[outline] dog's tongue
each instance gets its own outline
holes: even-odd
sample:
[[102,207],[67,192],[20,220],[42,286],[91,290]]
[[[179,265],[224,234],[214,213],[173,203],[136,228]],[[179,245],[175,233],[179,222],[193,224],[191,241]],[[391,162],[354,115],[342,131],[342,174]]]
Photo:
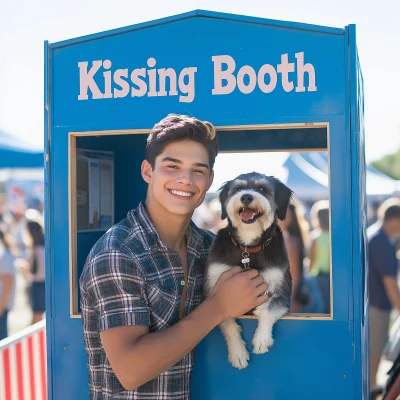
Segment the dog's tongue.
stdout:
[[255,212],[249,208],[244,208],[240,214],[241,219],[245,221],[248,221],[254,218],[255,214]]

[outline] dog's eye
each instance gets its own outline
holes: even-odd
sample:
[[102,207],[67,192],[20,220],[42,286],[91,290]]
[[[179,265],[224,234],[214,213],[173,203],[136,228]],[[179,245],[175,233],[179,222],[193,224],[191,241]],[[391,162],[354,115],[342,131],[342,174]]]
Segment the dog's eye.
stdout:
[[264,192],[265,189],[262,187],[260,187],[259,190],[260,192]]

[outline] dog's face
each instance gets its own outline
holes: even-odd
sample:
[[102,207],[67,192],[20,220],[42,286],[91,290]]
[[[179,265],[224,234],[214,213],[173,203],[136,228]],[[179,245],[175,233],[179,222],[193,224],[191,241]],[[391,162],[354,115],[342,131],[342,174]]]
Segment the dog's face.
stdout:
[[261,236],[263,232],[268,229],[276,218],[283,220],[285,219],[288,205],[292,195],[292,191],[279,180],[271,176],[267,176],[256,172],[243,174],[232,180],[227,182],[221,187],[220,198],[222,212],[221,217],[223,219],[228,218],[233,227],[237,229],[238,233],[244,244],[249,244]]

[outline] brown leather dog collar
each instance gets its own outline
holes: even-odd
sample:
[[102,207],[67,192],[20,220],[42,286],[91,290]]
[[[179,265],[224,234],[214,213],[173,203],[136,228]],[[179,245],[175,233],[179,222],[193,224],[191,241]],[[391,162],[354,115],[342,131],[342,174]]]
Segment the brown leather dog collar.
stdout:
[[259,252],[265,248],[265,246],[270,242],[263,243],[257,246],[244,246],[240,244],[237,243],[232,236],[230,236],[231,238],[232,243],[236,246],[234,247],[238,247],[243,251],[245,251],[249,253],[255,253]]

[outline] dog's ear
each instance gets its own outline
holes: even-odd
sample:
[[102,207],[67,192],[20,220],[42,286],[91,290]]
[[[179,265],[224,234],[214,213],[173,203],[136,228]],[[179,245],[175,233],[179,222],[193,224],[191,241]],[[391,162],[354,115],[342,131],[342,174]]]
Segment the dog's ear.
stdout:
[[281,220],[285,220],[288,206],[292,197],[293,191],[285,185],[278,179],[274,177],[268,177],[272,180],[274,187],[275,196],[275,200],[277,207],[276,211],[277,217]]
[[230,181],[226,181],[219,189],[219,199],[221,206],[221,219],[223,220],[227,218],[226,203],[230,186]]

